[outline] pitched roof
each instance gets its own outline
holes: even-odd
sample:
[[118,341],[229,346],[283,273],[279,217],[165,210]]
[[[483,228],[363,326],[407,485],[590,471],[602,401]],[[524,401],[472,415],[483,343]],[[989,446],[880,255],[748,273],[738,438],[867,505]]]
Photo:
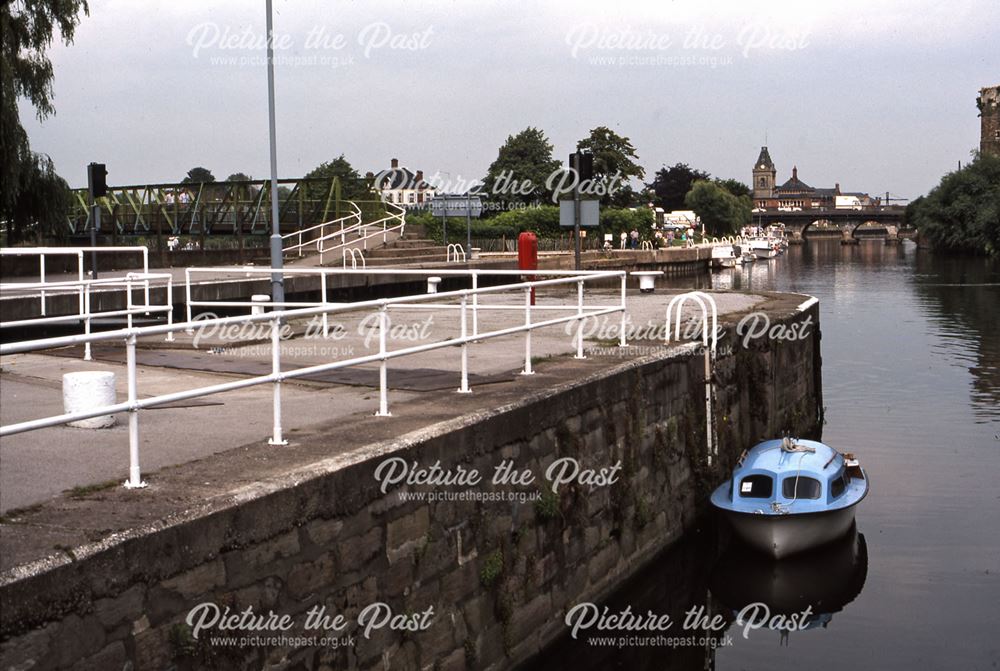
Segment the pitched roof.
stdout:
[[416,189],[423,190],[432,188],[430,184],[424,180],[418,180],[416,174],[407,168],[403,167],[398,167],[381,171],[375,177],[375,187],[381,190],[412,189]]
[[774,165],[769,154],[767,146],[762,146],[759,156],[755,164],[755,169],[773,169]]
[[775,190],[779,191],[800,192],[810,191],[809,192],[816,190],[799,179],[797,175],[797,167],[793,165],[792,177]]

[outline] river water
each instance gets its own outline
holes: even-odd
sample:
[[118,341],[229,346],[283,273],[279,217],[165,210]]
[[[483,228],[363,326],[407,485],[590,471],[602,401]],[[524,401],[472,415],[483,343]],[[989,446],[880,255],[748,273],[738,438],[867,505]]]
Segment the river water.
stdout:
[[[856,534],[822,551],[779,563],[766,561],[726,540],[726,531],[709,518],[606,601],[614,613],[628,606],[636,612],[670,613],[676,622],[669,635],[679,638],[708,631],[680,629],[686,611],[701,604],[724,617],[728,627],[714,636],[725,644],[714,649],[700,640],[631,640],[609,645],[587,637],[561,639],[530,665],[535,668],[780,670],[865,669],[1000,669],[1000,641],[993,620],[1000,608],[1000,264],[982,259],[951,259],[919,251],[910,243],[890,247],[875,239],[850,247],[822,240],[791,248],[785,256],[712,275],[714,289],[798,291],[820,298],[826,423],[821,439],[839,449],[856,453],[869,473],[871,493],[858,509]],[[754,602],[766,603],[773,613],[798,613],[810,606],[807,628],[784,634],[766,629],[745,631],[733,621],[735,612]]]

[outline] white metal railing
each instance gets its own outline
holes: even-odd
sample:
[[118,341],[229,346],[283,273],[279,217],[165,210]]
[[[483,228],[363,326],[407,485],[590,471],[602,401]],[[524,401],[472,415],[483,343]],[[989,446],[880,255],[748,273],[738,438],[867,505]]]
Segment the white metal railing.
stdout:
[[643,240],[640,244],[640,251],[654,251],[654,246],[652,242],[648,240]]
[[[52,290],[66,289],[79,291],[82,299],[77,313],[54,316],[44,316],[15,320],[0,320],[0,329],[62,323],[83,322],[85,335],[91,334],[92,320],[126,316],[128,328],[133,326],[133,317],[138,314],[164,313],[168,324],[173,323],[173,279],[170,273],[129,273],[122,277],[103,278],[96,280],[78,280],[58,282],[18,283],[5,283],[4,288],[29,291],[45,288]],[[124,287],[126,296],[126,308],[97,311],[92,310],[92,294],[95,289],[111,288]],[[163,305],[149,303],[148,294],[151,281],[165,280],[165,301]],[[142,287],[147,299],[142,303],[133,302],[134,291]],[[84,360],[92,360],[90,343],[86,341],[84,349]],[[173,341],[172,333],[168,333],[166,340]]]
[[[718,312],[716,303],[712,295],[699,291],[694,291],[675,295],[667,305],[665,320],[665,342],[670,343],[673,311],[676,305],[676,320],[674,324],[674,340],[680,340],[682,310],[685,302],[690,300],[699,306],[701,319],[700,330],[704,353],[704,365],[705,383],[707,463],[711,467],[713,459],[718,453],[713,414],[713,367],[716,355],[718,336]],[[711,331],[709,327],[709,309],[711,316]]]
[[462,245],[453,243],[447,245],[446,254],[446,263],[459,262],[466,263],[466,254]]
[[[531,374],[531,331],[618,312],[622,313],[621,345],[625,345],[625,273],[621,271],[564,272],[562,277],[489,287],[401,297],[278,311],[272,313],[219,318],[4,344],[0,345],[0,356],[96,342],[123,342],[126,349],[127,401],[106,406],[0,426],[1,437],[119,412],[128,412],[129,458],[129,477],[124,486],[131,488],[143,487],[139,458],[139,411],[151,407],[264,384],[272,384],[273,425],[269,445],[283,445],[281,386],[283,381],[363,364],[379,364],[379,406],[376,416],[389,416],[387,374],[389,360],[445,348],[461,346],[459,393],[468,393],[469,344],[524,333],[526,339],[524,374]],[[137,338],[202,328],[267,322],[270,326],[272,373],[139,399],[136,356]],[[367,309],[378,310],[378,349],[376,353],[288,370],[283,370],[280,343],[283,324],[288,320]],[[459,334],[445,339],[392,350],[388,348],[388,310],[393,306],[405,305],[409,307],[447,300],[451,307],[460,311]],[[503,292],[524,292],[523,310],[525,317],[524,324],[468,334],[469,299]],[[571,310],[569,315],[533,321],[533,313],[542,307],[531,304],[535,288],[577,285],[578,305],[557,307]],[[585,306],[583,302],[585,282],[619,278],[622,286],[621,303],[610,306]],[[582,343],[583,328],[577,328],[578,357],[583,357]]]
[[[316,244],[317,239],[327,236],[327,229],[339,225],[339,229],[329,235],[338,236],[345,240],[347,235],[358,230],[361,225],[362,217],[360,208],[352,201],[345,201],[354,211],[344,216],[336,219],[311,226],[307,228],[292,232],[281,236],[283,240],[289,240],[296,237],[297,243],[282,248],[283,253],[287,253],[297,251],[299,258],[303,256],[305,248]],[[318,231],[315,238],[303,241],[303,235],[312,231]],[[352,221],[351,225],[347,224]]]
[[[69,255],[77,257],[77,279],[82,282],[85,278],[84,267],[84,253],[142,253],[142,273],[149,274],[149,268],[148,248],[144,246],[87,247],[8,247],[0,248],[0,256],[39,256],[39,267],[40,283],[46,284],[46,256],[64,256]],[[46,316],[46,305],[47,291],[43,287],[39,293],[41,315]],[[145,288],[145,301],[149,303],[148,284]],[[81,311],[83,306],[83,294],[81,290],[79,300]],[[0,290],[7,288],[9,283],[0,283]]]
[[[479,300],[480,276],[513,277],[520,278],[526,276],[523,270],[439,269],[380,268],[361,269],[347,268],[284,268],[281,272],[286,276],[304,277],[315,276],[318,280],[320,302],[310,301],[256,302],[244,300],[201,300],[194,297],[194,287],[199,286],[193,279],[198,274],[211,274],[213,283],[219,283],[218,275],[226,273],[236,276],[251,277],[255,275],[270,278],[272,271],[267,268],[245,267],[185,268],[185,287],[186,321],[191,322],[195,319],[194,308],[244,308],[249,311],[254,307],[286,308],[291,307],[318,307],[332,304],[327,301],[329,277],[340,275],[380,276],[387,275],[397,278],[408,275],[425,279],[436,276],[459,277],[469,278],[472,293],[471,311],[473,336],[478,334],[479,310],[506,310],[515,309],[508,305],[482,305]],[[589,277],[594,273],[604,276],[610,273],[616,276],[621,274],[620,303],[624,307],[626,299],[625,271],[531,270],[530,277],[559,278],[583,275]],[[323,315],[323,336],[328,334],[328,319]],[[623,334],[626,327],[626,319],[623,311],[621,319],[621,327]],[[560,306],[535,307],[538,309],[567,309]],[[448,305],[435,305],[447,309]]]
[[366,261],[363,253],[361,249],[349,248],[343,248],[343,268],[347,268],[347,259],[350,255],[352,269],[358,269],[358,260],[360,259],[362,269],[366,267]]
[[[405,227],[405,208],[392,203],[383,204],[394,209],[398,212],[388,212],[387,216],[372,222],[359,224],[354,227],[360,235],[353,240],[347,240],[338,232],[319,237],[315,242],[317,250],[320,256],[320,263],[323,263],[324,255],[351,246],[361,243],[363,249],[367,250],[368,240],[381,236],[383,244],[388,242],[388,234],[398,231],[401,237]],[[328,247],[327,241],[341,236],[341,242]],[[369,233],[372,228],[375,232]]]

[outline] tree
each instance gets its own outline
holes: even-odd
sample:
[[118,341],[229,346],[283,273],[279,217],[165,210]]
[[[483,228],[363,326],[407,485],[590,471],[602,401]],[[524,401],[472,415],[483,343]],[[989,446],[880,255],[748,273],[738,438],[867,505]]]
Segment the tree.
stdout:
[[[21,123],[17,100],[24,98],[34,109],[39,122],[54,114],[52,81],[54,76],[52,64],[46,54],[57,28],[65,44],[72,43],[80,13],[88,14],[88,6],[85,0],[49,0],[34,2],[0,2],[0,45],[0,175],[0,219],[8,224],[10,242],[18,242],[30,227],[38,227],[37,233],[53,232],[64,229],[52,229],[54,219],[61,219],[65,210],[53,216],[53,207],[68,207],[69,194],[60,192],[66,183],[56,175],[51,160],[31,151],[27,134]],[[25,189],[41,189],[34,193]],[[46,194],[57,198],[44,198]]]
[[51,159],[45,155],[32,153],[33,161],[30,166],[21,166],[19,192],[13,208],[9,213],[11,226],[10,242],[20,241],[33,234],[40,242],[47,236],[57,236],[65,230],[66,214],[71,204],[72,196],[67,182],[56,173]]
[[[321,164],[305,175],[306,178],[318,178],[329,180],[335,177],[339,178],[341,187],[341,197],[348,200],[369,198],[371,193],[367,183],[345,157],[342,153],[337,158]],[[306,197],[313,200],[324,199],[328,196],[330,186],[328,181],[325,185],[308,184],[305,189]]]
[[906,211],[906,222],[919,228],[921,236],[934,245],[935,249],[958,252],[985,253],[989,255],[1000,255],[1000,156],[980,155],[963,168],[945,175],[939,184],[925,196],[911,202]]
[[669,211],[679,209],[684,206],[686,196],[694,183],[699,180],[708,180],[710,176],[707,172],[696,170],[683,163],[678,163],[669,168],[663,167],[656,173],[653,182],[647,185],[653,191],[655,204]]
[[594,179],[610,184],[609,194],[600,198],[603,206],[613,205],[621,207],[634,204],[636,195],[629,182],[633,179],[642,180],[645,175],[645,170],[632,159],[639,159],[629,138],[621,136],[603,125],[590,131],[590,135],[577,144],[579,150],[589,150],[593,155]]
[[247,182],[252,181],[253,178],[241,172],[237,172],[228,176],[225,181],[230,182]]
[[737,197],[747,196],[752,198],[752,191],[750,187],[738,180],[729,178],[731,179],[716,179],[715,182],[731,194]]
[[685,198],[685,205],[699,216],[705,227],[706,234],[714,236],[727,235],[738,232],[740,228],[749,224],[751,220],[752,200],[748,195],[736,197],[716,182],[700,180],[695,182]]
[[542,131],[531,126],[516,135],[508,137],[505,143],[499,148],[498,156],[489,167],[487,175],[484,179],[483,189],[488,199],[494,202],[506,204],[516,203],[535,204],[551,196],[551,189],[546,187],[549,177],[563,166],[560,162],[552,157],[553,146]]
[[209,169],[199,166],[188,171],[187,174],[182,181],[183,184],[196,184],[211,183],[216,181],[216,179]]

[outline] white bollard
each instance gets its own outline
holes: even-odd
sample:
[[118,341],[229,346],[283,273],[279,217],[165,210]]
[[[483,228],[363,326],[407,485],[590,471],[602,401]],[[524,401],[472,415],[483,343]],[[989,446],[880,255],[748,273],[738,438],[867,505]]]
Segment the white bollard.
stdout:
[[479,255],[481,251],[481,248],[473,247],[470,248],[471,252],[470,257],[471,260],[475,260],[479,259]]
[[640,293],[653,293],[655,289],[655,279],[664,273],[661,271],[637,271],[629,273],[639,278]]
[[[115,381],[115,373],[100,371],[82,371],[63,374],[63,397],[65,413],[74,413],[116,404]],[[108,428],[114,426],[116,422],[114,415],[104,415],[67,423],[67,425],[79,428],[94,429]]]
[[441,282],[442,278],[438,276],[432,276],[427,278],[427,294],[433,294],[438,293],[438,286]]
[[[255,294],[251,298],[251,303],[266,303],[270,302],[271,298],[269,295]],[[251,307],[251,314],[254,315],[265,314],[265,307],[256,305]]]

